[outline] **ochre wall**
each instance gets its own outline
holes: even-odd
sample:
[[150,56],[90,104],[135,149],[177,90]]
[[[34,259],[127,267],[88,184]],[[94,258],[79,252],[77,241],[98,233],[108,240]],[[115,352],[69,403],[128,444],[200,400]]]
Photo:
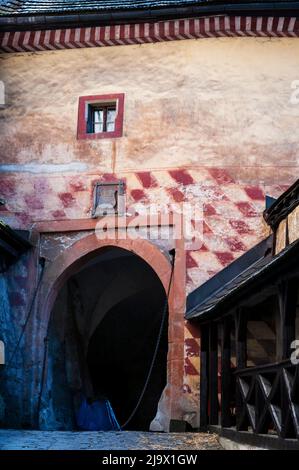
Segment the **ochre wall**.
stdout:
[[[5,54],[1,55],[1,76],[6,88],[6,108],[0,111],[1,123],[1,161],[0,194],[7,202],[1,216],[14,226],[30,227],[33,221],[44,220],[89,218],[92,202],[92,186],[94,181],[120,178],[126,180],[128,206],[138,211],[138,203],[187,201],[204,205],[204,243],[200,250],[187,253],[187,291],[192,290],[247,250],[264,236],[265,230],[261,216],[265,203],[265,194],[277,197],[298,177],[299,155],[298,125],[299,105],[291,104],[292,81],[298,79],[299,61],[299,39],[221,38],[182,41],[134,46],[51,51],[36,53]],[[118,140],[76,140],[78,96],[125,92],[124,136]],[[188,324],[185,331],[185,358],[184,393],[182,404],[186,419],[196,425],[198,378],[198,333]]]

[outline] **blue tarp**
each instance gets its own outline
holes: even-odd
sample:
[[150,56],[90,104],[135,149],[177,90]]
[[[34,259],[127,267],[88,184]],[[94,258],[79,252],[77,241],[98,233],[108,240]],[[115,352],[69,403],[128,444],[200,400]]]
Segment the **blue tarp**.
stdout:
[[84,398],[77,413],[77,425],[80,430],[89,431],[120,431],[121,429],[119,425],[109,401],[107,399],[103,399],[97,400],[89,404]]

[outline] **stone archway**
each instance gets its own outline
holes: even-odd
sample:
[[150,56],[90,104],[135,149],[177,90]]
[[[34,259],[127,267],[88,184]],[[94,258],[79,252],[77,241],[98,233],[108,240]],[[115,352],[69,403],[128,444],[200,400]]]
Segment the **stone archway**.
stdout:
[[[141,239],[128,239],[124,240],[112,239],[99,240],[94,233],[77,241],[53,260],[46,269],[41,286],[39,300],[39,309],[41,313],[41,321],[38,329],[39,345],[47,335],[47,329],[52,308],[58,292],[62,285],[74,272],[99,253],[100,250],[111,247],[116,247],[130,251],[140,257],[154,270],[161,282],[166,292],[168,291],[171,269],[170,257],[160,249],[147,240]],[[184,258],[179,250],[174,266],[173,280],[169,295],[169,329],[168,334],[169,342],[167,362],[167,385],[159,403],[157,416],[154,423],[154,429],[168,431],[170,419],[182,419],[182,412],[180,408],[179,399],[182,389],[184,356],[183,358],[183,316],[182,307],[185,301],[185,292],[182,288],[182,272],[184,272]],[[41,366],[38,371],[39,381],[42,374]]]

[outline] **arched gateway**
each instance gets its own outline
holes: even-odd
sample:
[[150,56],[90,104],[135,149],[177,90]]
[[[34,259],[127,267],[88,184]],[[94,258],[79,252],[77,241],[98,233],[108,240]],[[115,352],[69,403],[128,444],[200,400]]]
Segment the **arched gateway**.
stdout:
[[[38,304],[42,319],[38,329],[39,345],[46,339],[43,361],[36,378],[41,384],[37,415],[38,426],[42,428],[71,429],[74,425],[74,409],[80,393],[87,394],[93,389],[93,393],[106,396],[111,400],[120,421],[124,422],[137,402],[149,369],[161,321],[162,312],[165,306],[168,314],[163,330],[156,363],[148,389],[144,396],[141,408],[127,428],[148,430],[151,422],[154,429],[168,430],[170,418],[180,419],[178,400],[182,387],[183,350],[181,358],[173,354],[178,338],[178,328],[180,320],[183,335],[183,317],[179,319],[182,301],[182,291],[178,276],[182,269],[182,258],[180,253],[176,258],[171,286],[169,291],[172,266],[170,254],[145,239],[100,239],[93,233],[80,239],[56,256],[45,270],[41,284]],[[169,289],[168,301],[166,294]]]

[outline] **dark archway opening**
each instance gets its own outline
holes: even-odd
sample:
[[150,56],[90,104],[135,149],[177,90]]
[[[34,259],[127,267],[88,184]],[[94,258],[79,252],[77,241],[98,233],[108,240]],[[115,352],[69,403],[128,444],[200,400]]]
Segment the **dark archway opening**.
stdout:
[[[92,337],[89,345],[87,358],[92,381],[95,391],[108,397],[119,421],[123,425],[134,409],[144,386],[151,363],[161,323],[161,313],[165,300],[165,296],[161,289],[157,289],[155,293],[152,289],[145,289],[122,301],[111,309],[97,328]],[[167,352],[167,322],[161,339],[161,343],[149,383],[140,406],[133,418],[125,429],[147,430],[156,412],[158,402],[162,391],[166,383],[166,371],[165,364]]]
[[[76,411],[83,396],[103,396],[109,399],[120,424],[124,423],[132,412],[139,398],[148,374],[156,344],[164,308],[167,303],[165,291],[159,278],[150,266],[139,257],[125,250],[117,248],[110,248],[103,251],[69,279],[59,293],[52,312],[49,330],[49,338],[47,376],[41,413],[45,429],[76,429]],[[156,413],[159,399],[166,384],[167,374],[168,320],[166,316],[158,352],[149,383],[139,408],[126,429],[131,430],[147,430]]]

